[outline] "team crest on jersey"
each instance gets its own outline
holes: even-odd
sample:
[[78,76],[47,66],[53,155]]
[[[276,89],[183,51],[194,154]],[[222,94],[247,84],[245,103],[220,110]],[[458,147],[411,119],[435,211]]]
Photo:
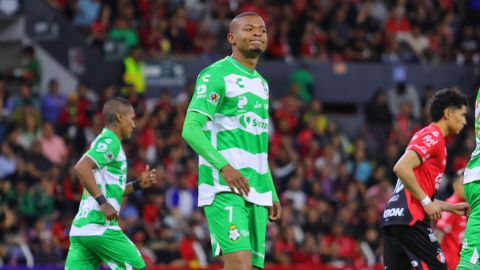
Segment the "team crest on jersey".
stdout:
[[220,97],[217,93],[213,92],[209,94],[208,100],[209,102],[216,106],[218,104]]
[[442,250],[441,249],[437,249],[437,260],[442,263],[445,263],[446,260]]
[[112,158],[114,157],[112,152],[109,152],[105,154],[105,158],[110,162],[114,159]]
[[229,233],[228,237],[232,240],[234,241],[238,240],[241,235],[240,234],[236,226],[236,225],[233,224],[229,226]]

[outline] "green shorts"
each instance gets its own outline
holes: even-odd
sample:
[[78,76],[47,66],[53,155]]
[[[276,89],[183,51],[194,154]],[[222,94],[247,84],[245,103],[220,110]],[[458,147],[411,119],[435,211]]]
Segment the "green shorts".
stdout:
[[480,181],[477,181],[466,184],[464,187],[465,195],[467,201],[471,208],[470,216],[468,218],[466,229],[461,252],[460,255],[460,262],[457,269],[468,270],[480,270],[480,200]]
[[65,270],[75,270],[98,269],[102,262],[106,263],[110,269],[138,269],[145,268],[145,264],[138,249],[135,246],[122,231],[116,230],[106,230],[104,234],[100,236],[80,236],[70,237],[70,246],[65,265]]
[[211,239],[213,256],[217,256],[221,253],[228,253],[247,250],[252,252],[252,265],[258,268],[264,268],[266,227],[268,220],[268,208],[250,203],[239,196],[231,193],[220,193],[216,195],[212,204],[204,207],[204,211],[208,222]]

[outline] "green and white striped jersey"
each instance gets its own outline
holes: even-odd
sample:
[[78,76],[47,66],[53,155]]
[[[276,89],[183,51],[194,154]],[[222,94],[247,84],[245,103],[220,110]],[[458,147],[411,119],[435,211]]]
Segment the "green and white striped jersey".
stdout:
[[[96,164],[98,168],[93,171],[95,180],[102,193],[107,199],[108,203],[112,205],[118,213],[119,212],[126,183],[127,163],[126,157],[121,145],[121,142],[114,132],[105,127],[103,130],[92,143],[88,151],[83,155],[90,157]],[[78,212],[73,221],[70,236],[78,236],[101,235],[108,229],[120,230],[117,220],[107,221],[98,204],[92,195],[84,188]]]
[[472,152],[470,161],[468,163],[464,173],[464,184],[480,180],[480,90],[477,94],[475,106],[475,133],[476,147],[474,151]]
[[[197,79],[195,91],[188,109],[205,115],[210,119],[204,127],[206,134],[213,146],[235,169],[239,170],[248,181],[250,192],[246,200],[258,205],[272,206],[272,178],[268,164],[269,89],[267,81],[255,70],[251,71],[230,56],[218,61],[201,71]],[[210,205],[213,201],[216,193],[223,192],[230,192],[230,189],[217,169],[200,156],[199,161],[199,206]]]

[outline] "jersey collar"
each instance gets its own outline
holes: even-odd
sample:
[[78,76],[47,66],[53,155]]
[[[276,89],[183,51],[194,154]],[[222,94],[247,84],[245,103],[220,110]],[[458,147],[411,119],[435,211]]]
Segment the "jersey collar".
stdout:
[[232,57],[231,56],[227,56],[226,59],[228,60],[235,66],[242,71],[250,75],[254,75],[256,74],[256,70],[254,69],[253,71],[248,68]]
[[107,134],[112,137],[121,142],[120,138],[118,138],[118,136],[113,131],[106,127],[104,127],[102,131],[102,133]]

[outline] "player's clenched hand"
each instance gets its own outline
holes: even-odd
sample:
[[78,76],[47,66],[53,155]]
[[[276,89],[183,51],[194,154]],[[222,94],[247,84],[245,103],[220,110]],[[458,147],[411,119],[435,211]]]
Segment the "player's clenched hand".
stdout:
[[425,206],[424,207],[425,212],[428,217],[431,221],[434,221],[440,218],[441,216],[442,210],[439,205],[435,202],[433,202]]
[[105,216],[107,220],[116,220],[118,215],[117,211],[114,209],[112,205],[111,206],[108,202],[100,205],[100,209]]
[[149,166],[147,165],[145,169],[142,173],[139,179],[140,183],[139,183],[142,189],[148,188],[157,182],[157,176],[156,169],[150,170],[149,172]]
[[280,202],[273,202],[273,204],[272,206],[268,208],[268,219],[273,222],[279,220],[281,216],[281,206]]
[[221,173],[233,193],[237,193],[242,196],[247,196],[250,190],[250,188],[247,181],[241,173],[230,165],[228,164],[221,169]]
[[457,204],[452,204],[451,207],[451,212],[461,216],[465,216],[464,215],[468,216],[470,212],[470,206],[466,203],[459,203]]

